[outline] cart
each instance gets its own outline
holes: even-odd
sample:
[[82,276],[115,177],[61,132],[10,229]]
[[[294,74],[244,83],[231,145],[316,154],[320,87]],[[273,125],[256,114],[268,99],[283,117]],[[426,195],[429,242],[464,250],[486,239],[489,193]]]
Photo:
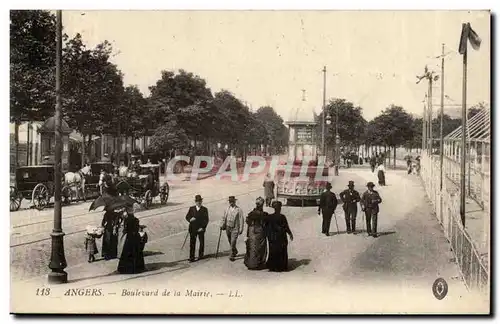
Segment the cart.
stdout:
[[98,197],[100,193],[99,186],[99,182],[100,174],[102,170],[110,174],[115,170],[115,166],[110,162],[95,162],[90,164],[90,176],[86,177],[85,187],[86,197],[88,197],[90,192],[90,197],[94,198]]
[[[167,203],[169,196],[169,186],[167,182],[160,186],[160,164],[141,164],[136,177],[129,177],[125,179],[119,179],[116,188],[120,195],[128,195],[142,202],[143,206],[147,209],[151,207],[154,198],[160,196],[160,202],[163,206]],[[148,186],[147,180],[150,170],[153,171],[153,185]]]
[[[16,182],[14,186],[10,186],[10,211],[17,211],[20,207],[23,199],[30,199],[32,206],[39,210],[43,210],[49,203],[54,194],[55,185],[54,180],[54,165],[38,165],[36,166],[28,166],[18,167],[16,170]],[[70,203],[71,199],[71,189],[63,184],[65,179],[61,178],[61,195],[62,203],[66,205]]]

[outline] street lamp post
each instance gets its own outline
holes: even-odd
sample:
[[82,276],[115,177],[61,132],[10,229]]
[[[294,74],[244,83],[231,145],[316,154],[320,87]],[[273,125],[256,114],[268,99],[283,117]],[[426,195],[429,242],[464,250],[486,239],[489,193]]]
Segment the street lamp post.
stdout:
[[62,149],[61,126],[62,122],[61,103],[61,70],[62,48],[62,14],[61,10],[57,10],[56,17],[56,97],[55,120],[55,154],[54,177],[54,226],[51,235],[52,242],[51,259],[48,267],[53,271],[48,276],[49,283],[67,283],[67,274],[64,270],[67,266],[65,257],[63,241],[64,233],[62,229],[61,189],[62,173],[61,165],[62,163]]
[[[326,117],[326,125],[328,125],[328,127],[331,123],[331,117],[329,113]],[[323,148],[325,156],[327,155],[327,153],[328,149]]]
[[339,176],[339,171],[340,155],[339,157],[340,149],[339,151],[340,145],[340,139],[338,129],[339,106],[337,106],[335,116],[336,120],[335,125],[335,164],[334,170],[335,176]]

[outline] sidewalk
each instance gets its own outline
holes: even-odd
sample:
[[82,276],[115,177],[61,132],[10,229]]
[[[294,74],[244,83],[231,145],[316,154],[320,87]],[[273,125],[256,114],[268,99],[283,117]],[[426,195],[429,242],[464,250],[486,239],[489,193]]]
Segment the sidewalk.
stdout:
[[[85,303],[73,305],[96,312],[149,312],[154,311],[183,313],[232,312],[261,312],[372,313],[426,312],[431,313],[467,313],[485,311],[487,307],[478,297],[468,292],[461,281],[448,244],[426,200],[424,191],[416,177],[407,176],[402,170],[387,173],[388,186],[378,188],[383,200],[379,220],[380,237],[375,239],[362,234],[356,235],[345,234],[345,224],[342,209],[337,207],[336,213],[340,234],[336,234],[335,220],[331,227],[332,237],[320,235],[321,218],[317,214],[317,207],[284,207],[283,212],[287,217],[295,237],[288,248],[290,272],[274,273],[266,271],[248,271],[242,261],[245,248],[242,236],[238,242],[239,257],[235,263],[227,259],[229,247],[226,237],[222,236],[219,258],[214,258],[218,235],[218,224],[215,219],[207,228],[206,245],[208,259],[193,263],[187,263],[188,246],[181,249],[186,231],[146,244],[146,262],[149,271],[135,275],[121,275],[113,273],[116,268],[117,260],[87,264],[69,269],[70,284],[54,287],[54,297],[49,301],[41,299],[35,307],[60,307],[78,299],[61,298],[63,292],[70,288],[102,289],[107,301],[103,307],[102,299],[87,298]],[[334,185],[335,193],[343,190],[347,181],[352,179],[361,193],[365,189],[363,184],[375,177],[369,170],[343,170]],[[120,295],[127,289],[152,289],[182,291],[182,297],[165,299],[157,298],[126,299]],[[432,282],[440,276],[448,282],[449,292],[445,299],[437,301],[431,293]],[[22,285],[40,286],[45,277],[23,283],[13,283],[13,291],[28,291]],[[212,297],[199,300],[185,295],[190,289],[207,292]],[[255,193],[252,198],[242,203],[244,210],[249,210],[253,204]],[[244,297],[229,298],[228,293],[237,291]],[[28,296],[18,295],[12,298],[18,304]],[[362,215],[358,215],[358,230],[364,228]]]

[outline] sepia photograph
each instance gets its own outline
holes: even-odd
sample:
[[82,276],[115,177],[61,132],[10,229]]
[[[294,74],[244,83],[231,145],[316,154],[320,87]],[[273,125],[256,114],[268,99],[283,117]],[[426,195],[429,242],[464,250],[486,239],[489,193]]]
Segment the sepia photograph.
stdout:
[[491,50],[492,17],[490,10],[358,11],[322,10],[69,10],[26,9],[10,11],[10,94],[10,312],[14,314],[325,314],[411,314],[491,315]]

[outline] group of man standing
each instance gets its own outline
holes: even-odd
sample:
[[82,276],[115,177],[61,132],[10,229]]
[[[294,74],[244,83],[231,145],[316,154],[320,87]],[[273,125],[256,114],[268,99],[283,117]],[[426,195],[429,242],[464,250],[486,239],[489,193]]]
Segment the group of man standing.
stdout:
[[[358,210],[357,204],[360,203],[361,208],[366,217],[366,229],[369,236],[377,237],[377,225],[379,209],[379,204],[383,201],[378,193],[374,188],[375,186],[373,182],[367,182],[367,190],[360,196],[359,192],[354,189],[354,181],[349,181],[348,188],[340,193],[340,198],[343,204],[346,226],[346,232],[349,234],[357,234],[356,229],[356,218]],[[334,216],[338,203],[336,195],[331,191],[332,185],[327,182],[326,191],[321,194],[318,211],[318,215],[322,214],[323,218],[322,227],[322,234],[329,236],[329,231],[332,218]]]

